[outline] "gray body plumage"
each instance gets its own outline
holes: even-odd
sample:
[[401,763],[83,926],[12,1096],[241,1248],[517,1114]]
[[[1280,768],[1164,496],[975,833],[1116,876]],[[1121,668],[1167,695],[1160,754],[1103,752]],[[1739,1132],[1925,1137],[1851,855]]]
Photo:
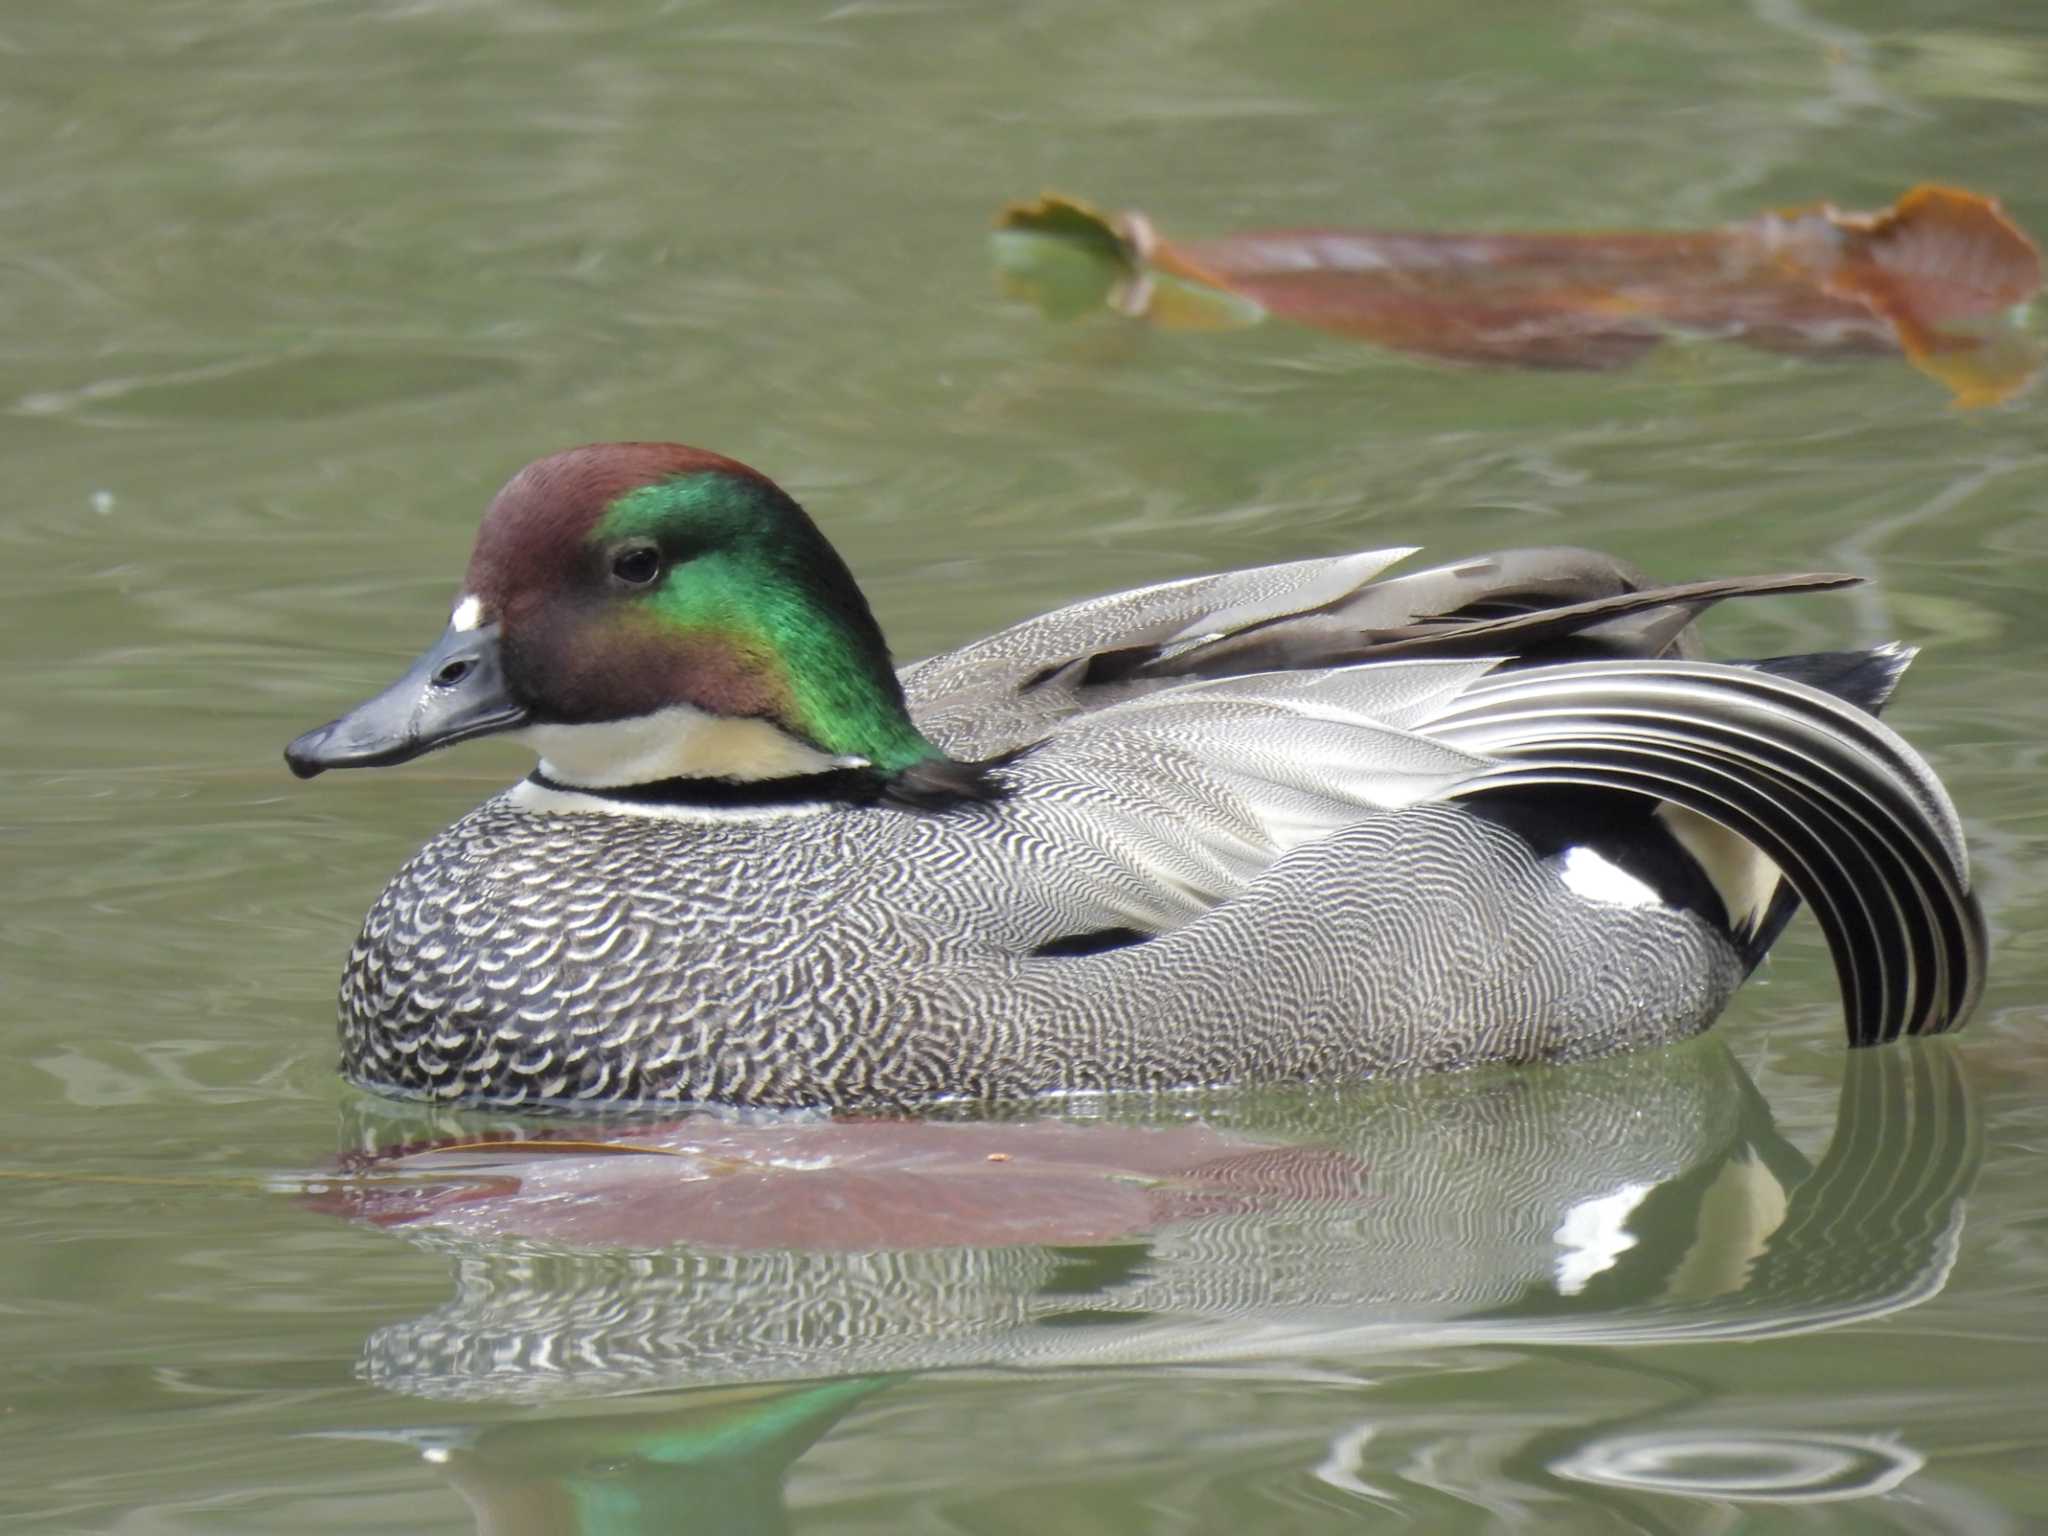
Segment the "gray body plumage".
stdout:
[[[1503,791],[1566,785],[1689,807],[1762,845],[1819,913],[1842,971],[1855,1041],[1943,1029],[1965,1015],[1981,978],[1982,941],[1953,810],[1912,750],[1865,714],[1788,678],[1692,661],[1686,623],[1707,602],[1772,584],[1704,584],[1643,594],[1625,567],[1576,551],[1523,552],[1375,582],[1400,550],[1170,584],[1061,610],[902,673],[917,723],[956,758],[1029,750],[996,771],[1008,794],[916,812],[881,803],[652,814],[542,810],[515,789],[434,837],[380,896],[351,955],[341,995],[344,1070],[382,1090],[505,1102],[659,1100],[839,1107],[1441,1070],[1494,1061],[1560,1060],[1669,1041],[1706,1028],[1748,969],[1738,933],[1694,909],[1593,899],[1569,887],[1554,860],[1460,802]],[[1906,655],[1877,652],[1887,670],[1880,699]]]

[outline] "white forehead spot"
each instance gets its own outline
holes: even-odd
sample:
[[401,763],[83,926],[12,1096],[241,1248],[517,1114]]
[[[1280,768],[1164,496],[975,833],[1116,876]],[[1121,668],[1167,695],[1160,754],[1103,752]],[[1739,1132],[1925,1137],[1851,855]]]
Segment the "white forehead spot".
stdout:
[[450,618],[450,629],[467,632],[476,629],[481,622],[483,610],[480,598],[473,594],[465,594],[456,605]]

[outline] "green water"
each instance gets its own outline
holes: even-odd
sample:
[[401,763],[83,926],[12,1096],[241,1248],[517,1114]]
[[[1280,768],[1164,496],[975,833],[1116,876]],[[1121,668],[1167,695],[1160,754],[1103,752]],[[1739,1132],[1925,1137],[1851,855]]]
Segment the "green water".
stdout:
[[[1581,227],[1706,224],[1818,198],[1876,208],[1922,178],[1998,191],[2022,224],[2048,234],[2048,15],[2000,3],[1593,3],[1026,5],[106,2],[0,14],[0,405],[9,484],[0,520],[0,1009],[0,1522],[31,1531],[1132,1530],[2024,1531],[2048,1522],[2048,1035],[2043,1035],[2048,466],[2037,397],[1970,415],[1898,361],[1817,364],[1700,342],[1612,375],[1489,374],[1421,365],[1299,330],[1153,335],[1103,317],[1057,327],[994,294],[984,231],[997,203],[1051,185],[1195,234],[1274,225]],[[1761,603],[1712,621],[1728,655],[1902,637],[1925,647],[1893,718],[1938,763],[1967,819],[1997,949],[1986,1005],[1965,1037],[1849,1068],[1825,956],[1805,923],[1706,1043],[1620,1065],[1229,1106],[1223,1132],[1327,1147],[1355,1189],[1186,1213],[1112,1243],[908,1254],[740,1254],[685,1244],[637,1254],[353,1225],[292,1195],[365,1134],[419,1130],[342,1090],[333,1073],[332,994],[345,946],[381,881],[424,836],[522,769],[516,749],[484,743],[394,772],[291,783],[279,747],[381,683],[440,627],[483,500],[526,459],[570,442],[679,437],[756,463],[804,499],[851,561],[906,658],[1071,596],[1223,566],[1410,541],[1450,554],[1533,541],[1603,545],[1671,578],[1840,565],[1878,579],[1855,596]]]

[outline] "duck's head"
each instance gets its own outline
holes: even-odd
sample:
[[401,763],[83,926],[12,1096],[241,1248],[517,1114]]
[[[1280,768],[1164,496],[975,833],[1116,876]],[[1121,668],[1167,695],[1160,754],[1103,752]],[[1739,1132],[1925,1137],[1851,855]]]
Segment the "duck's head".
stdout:
[[614,789],[680,780],[760,781],[834,772],[862,772],[883,783],[955,766],[911,722],[879,628],[845,565],[799,505],[765,476],[731,459],[676,444],[626,443],[578,447],[535,462],[516,474],[489,505],[446,630],[397,683],[352,711],[290,743],[284,756],[301,778],[332,768],[391,765],[471,737],[508,733],[536,749],[546,779],[580,789]]

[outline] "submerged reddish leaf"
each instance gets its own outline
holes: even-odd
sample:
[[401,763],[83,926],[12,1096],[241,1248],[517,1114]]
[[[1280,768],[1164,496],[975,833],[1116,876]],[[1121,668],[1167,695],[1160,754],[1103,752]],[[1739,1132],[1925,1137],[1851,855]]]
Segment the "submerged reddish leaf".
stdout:
[[[1141,212],[1107,214],[1056,195],[1009,207],[997,218],[998,258],[1006,287],[1055,311],[1073,311],[1080,294],[1166,329],[1238,327],[1271,315],[1387,347],[1447,361],[1536,368],[1608,369],[1625,366],[1672,335],[1705,335],[1795,354],[1900,351],[1969,407],[2005,401],[2026,384],[2039,364],[2039,349],[2013,319],[2042,282],[2040,252],[1991,199],[1947,187],[1919,186],[1877,214],[1846,213],[1823,203],[1705,231],[1502,234],[1397,233],[1336,229],[1272,230],[1193,241],[1168,241]],[[1056,250],[1084,268],[1046,263]]]
[[317,1208],[386,1226],[429,1226],[473,1236],[537,1238],[582,1245],[652,1247],[683,1242],[716,1247],[837,1251],[1019,1244],[1082,1245],[1132,1238],[1175,1219],[1247,1210],[1287,1201],[1356,1202],[1365,1196],[1366,1169],[1347,1154],[1326,1146],[1252,1143],[1197,1124],[1160,1129],[1050,1121],[983,1123],[879,1119],[740,1124],[706,1118],[628,1129],[601,1141],[563,1137],[482,1138],[349,1159],[343,1176],[309,1189],[306,1199]]

